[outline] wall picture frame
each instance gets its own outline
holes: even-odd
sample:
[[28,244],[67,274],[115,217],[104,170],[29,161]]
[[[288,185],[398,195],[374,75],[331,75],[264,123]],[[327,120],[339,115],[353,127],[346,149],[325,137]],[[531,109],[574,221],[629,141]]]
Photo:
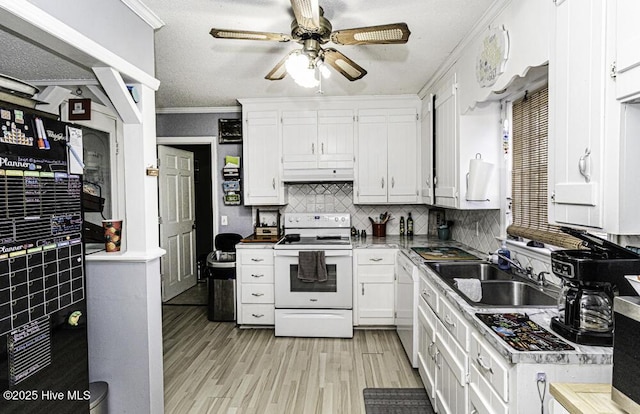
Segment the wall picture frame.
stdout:
[[218,120],[218,128],[219,144],[242,144],[242,119],[222,119],[222,118]]

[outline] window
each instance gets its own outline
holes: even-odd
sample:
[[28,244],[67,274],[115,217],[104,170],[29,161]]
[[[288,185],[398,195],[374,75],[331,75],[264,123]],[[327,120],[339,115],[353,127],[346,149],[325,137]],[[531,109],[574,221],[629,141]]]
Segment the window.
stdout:
[[566,248],[580,248],[581,241],[562,232],[558,226],[548,224],[547,208],[548,125],[548,85],[532,93],[526,92],[523,97],[513,102],[512,107],[512,143],[513,147],[512,174],[512,211],[513,223],[507,229],[507,233],[512,236],[517,236]]

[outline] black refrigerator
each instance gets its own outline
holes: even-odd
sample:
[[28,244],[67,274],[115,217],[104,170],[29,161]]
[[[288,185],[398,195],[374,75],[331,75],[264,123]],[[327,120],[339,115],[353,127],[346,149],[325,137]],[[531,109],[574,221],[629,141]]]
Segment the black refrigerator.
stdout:
[[68,145],[71,139],[81,143],[81,131],[72,125],[60,122],[48,114],[0,102],[0,393],[0,413],[89,413],[89,392],[84,259],[82,239],[82,182],[81,159],[77,157],[82,147]]

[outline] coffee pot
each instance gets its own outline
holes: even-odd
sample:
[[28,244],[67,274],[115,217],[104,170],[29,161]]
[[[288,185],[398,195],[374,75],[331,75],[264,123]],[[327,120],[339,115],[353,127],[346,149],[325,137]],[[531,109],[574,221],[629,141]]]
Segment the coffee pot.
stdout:
[[613,298],[617,295],[638,295],[624,278],[625,274],[640,274],[640,256],[620,246],[587,233],[563,227],[563,231],[583,240],[583,245],[589,249],[567,250],[559,250],[551,253],[552,272],[563,280],[563,287],[558,299],[558,316],[551,319],[551,329],[568,340],[581,344],[604,346],[611,346],[613,341]]

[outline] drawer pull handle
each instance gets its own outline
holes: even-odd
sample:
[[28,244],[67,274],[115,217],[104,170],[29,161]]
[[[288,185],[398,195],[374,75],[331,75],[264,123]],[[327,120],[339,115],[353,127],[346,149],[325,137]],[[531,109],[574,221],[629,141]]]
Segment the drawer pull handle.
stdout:
[[264,259],[260,258],[251,258],[251,260],[255,262],[259,262],[264,261]]
[[483,360],[479,355],[476,359],[476,361],[481,369],[486,372],[488,372],[491,374],[493,374],[493,372],[492,368],[486,365]]
[[253,313],[252,316],[256,318],[260,318],[264,316],[264,314],[257,314]]
[[437,350],[435,353],[431,351],[435,345],[435,341],[433,341],[429,344],[428,349],[428,353],[431,358],[431,359],[435,361],[437,353]]
[[313,298],[309,300],[312,302],[316,302],[319,300],[317,299],[313,299]]
[[445,324],[447,324],[449,327],[454,328],[456,327],[456,324],[450,320],[449,315],[447,315],[444,320]]
[[251,276],[255,278],[259,278],[264,277],[264,274],[251,274]]
[[370,258],[369,260],[371,261],[378,262],[384,260],[381,258]]
[[259,297],[264,296],[264,294],[262,293],[252,293],[252,296]]

